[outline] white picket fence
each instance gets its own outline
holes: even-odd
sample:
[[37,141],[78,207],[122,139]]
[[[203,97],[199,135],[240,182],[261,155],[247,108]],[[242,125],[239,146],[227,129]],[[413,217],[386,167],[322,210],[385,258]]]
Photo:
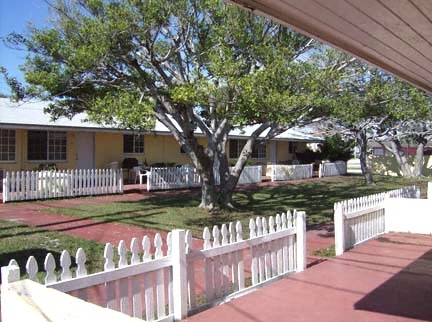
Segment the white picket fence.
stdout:
[[123,188],[122,169],[79,169],[74,170],[19,171],[6,172],[3,182],[3,202],[40,199],[47,199],[65,197],[72,197],[89,195],[112,194],[123,193]]
[[308,164],[306,165],[272,165],[271,180],[272,182],[277,181],[297,180],[309,178],[313,178],[313,164]]
[[337,176],[346,175],[347,173],[347,165],[345,161],[337,161],[333,162],[325,162],[320,164],[319,171],[319,177]]
[[420,198],[420,187],[412,186],[402,188],[372,195],[342,201],[334,204],[335,248],[336,246],[336,255],[341,255],[344,251],[379,235],[385,233],[386,229],[385,224],[385,213],[384,200],[387,198]]
[[184,189],[201,186],[201,181],[198,172],[195,167],[191,166],[183,166],[181,167],[154,167],[150,168],[149,173],[147,177],[147,191],[158,190]]
[[258,165],[254,166],[245,166],[239,178],[238,184],[249,184],[260,183],[262,180],[262,165]]
[[[189,314],[206,308],[228,298],[239,296],[265,283],[294,272],[304,270],[306,265],[305,212],[288,212],[268,219],[262,218],[251,219],[249,225],[249,238],[244,239],[242,226],[240,222],[222,225],[220,230],[216,225],[211,231],[206,227],[203,233],[204,243],[202,249],[193,249],[191,231],[175,230],[168,234],[165,245],[159,233],[154,237],[154,252],[151,253],[151,240],[146,236],[142,239],[141,248],[137,239],[133,237],[130,247],[130,257],[124,241],[120,241],[117,251],[118,263],[114,261],[114,248],[110,243],[106,244],[103,256],[105,260],[104,271],[87,275],[85,251],[79,248],[75,256],[75,274],[71,269],[71,256],[67,251],[63,251],[60,258],[60,267],[56,269],[55,258],[50,253],[45,257],[43,283],[47,286],[114,310],[149,321],[170,321],[182,319]],[[2,282],[7,284],[19,280],[19,268],[16,260],[11,260],[8,266],[2,268]],[[25,265],[29,280],[38,281],[38,267],[36,259],[32,255]],[[2,292],[1,296],[8,296],[8,292]],[[248,286],[249,274],[251,281]]]
[[[238,184],[249,184],[260,183],[262,180],[262,167],[261,165],[257,165],[255,166],[245,166],[239,177]],[[214,171],[215,180],[217,184],[220,184],[220,176],[219,171]],[[230,167],[230,171],[231,171],[235,168],[231,167]]]
[[[197,170],[192,166],[183,166],[181,167],[174,167],[152,168],[150,170],[147,179],[147,191],[158,190],[184,189],[201,186],[201,179]],[[248,184],[261,182],[262,170],[262,166],[246,166],[241,173],[238,184]],[[220,181],[219,173],[215,170],[215,179],[217,185]]]

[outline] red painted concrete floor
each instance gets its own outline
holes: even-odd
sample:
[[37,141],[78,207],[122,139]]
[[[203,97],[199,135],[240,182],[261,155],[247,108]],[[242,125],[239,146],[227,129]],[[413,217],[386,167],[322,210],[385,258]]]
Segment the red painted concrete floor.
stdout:
[[294,274],[287,278],[269,285],[249,294],[185,319],[191,322],[234,321],[245,322],[287,321],[432,321],[432,237],[424,235],[394,234],[387,234],[361,245],[336,258],[331,259],[311,267],[302,273]]

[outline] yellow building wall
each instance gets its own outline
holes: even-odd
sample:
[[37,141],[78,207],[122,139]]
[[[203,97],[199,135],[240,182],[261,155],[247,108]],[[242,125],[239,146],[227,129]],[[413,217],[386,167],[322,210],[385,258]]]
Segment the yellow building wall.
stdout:
[[[373,173],[384,175],[395,176],[402,176],[399,166],[394,156],[390,155],[384,156],[371,156],[372,165],[372,169]],[[432,176],[432,160],[431,156],[425,156],[425,165],[423,169],[423,176]],[[409,161],[412,169],[414,168],[413,163],[414,165],[414,156],[408,156]]]
[[[101,132],[95,134],[95,164],[97,168],[102,168],[113,162],[118,162],[120,167],[124,158],[136,158],[140,164],[146,164],[151,165],[157,163],[187,164],[191,163],[189,157],[185,154],[180,152],[180,147],[178,143],[172,136],[166,135],[158,135],[148,134],[144,135],[144,153],[123,153],[123,133],[117,133]],[[200,144],[206,145],[206,138],[197,138]]]
[[[143,162],[146,161],[148,165],[156,163],[172,163],[177,165],[182,164],[189,164],[191,163],[190,159],[187,154],[181,152],[180,145],[172,136],[168,135],[153,135],[145,135],[144,142],[144,148],[145,152],[143,156],[144,158]],[[199,144],[206,146],[207,144],[207,139],[203,137],[199,137],[198,140]]]
[[[285,141],[276,141],[277,145],[277,163],[280,164],[286,164],[290,163],[294,160],[295,156],[294,153],[289,153],[289,142]],[[295,142],[295,147],[296,147],[295,151],[298,153],[303,153],[306,149],[306,143],[300,142]]]
[[113,162],[118,162],[120,167],[123,159],[123,133],[97,132],[95,135],[95,168],[105,168],[109,164]]
[[277,163],[286,163],[293,159],[293,155],[289,153],[289,142],[281,141],[276,141],[277,157]]

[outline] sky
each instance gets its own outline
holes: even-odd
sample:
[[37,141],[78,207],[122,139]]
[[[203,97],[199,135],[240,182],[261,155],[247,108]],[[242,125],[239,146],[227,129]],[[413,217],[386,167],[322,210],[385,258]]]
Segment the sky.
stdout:
[[[25,60],[26,52],[14,50],[6,47],[1,39],[12,32],[25,33],[27,29],[27,25],[30,23],[38,27],[42,27],[47,24],[48,14],[48,6],[44,0],[0,0],[0,65],[6,68],[11,76],[17,77],[22,82],[24,77],[23,73],[19,69],[19,65],[23,64]],[[3,77],[0,77],[0,93],[9,95],[10,91]]]

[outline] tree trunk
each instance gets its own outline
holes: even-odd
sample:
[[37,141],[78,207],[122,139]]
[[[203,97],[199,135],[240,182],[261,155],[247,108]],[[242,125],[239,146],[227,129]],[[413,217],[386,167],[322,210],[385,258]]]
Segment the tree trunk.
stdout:
[[226,147],[227,137],[219,143],[217,157],[218,161],[218,165],[217,169],[219,173],[220,179],[219,199],[219,203],[222,208],[232,209],[234,208],[232,199],[236,184],[233,185],[231,178],[231,173],[230,166],[228,162],[228,158],[226,154]]
[[[228,138],[228,131],[217,147],[217,157],[219,160],[220,185],[219,190],[219,203],[220,207],[230,209],[234,208],[232,200],[234,192],[241,174],[247,162],[258,139],[262,132],[270,126],[269,124],[262,124],[251,136],[246,142],[234,166],[231,171],[230,169],[226,152],[226,145]],[[260,141],[263,143],[267,141]]]
[[372,175],[371,170],[367,163],[367,139],[366,132],[363,128],[363,130],[359,131],[356,136],[356,142],[358,146],[360,151],[360,156],[359,154],[361,169],[363,174],[365,178],[365,180],[368,185],[370,184],[374,184],[374,183]]
[[232,170],[228,170],[229,175],[227,180],[220,188],[220,198],[221,204],[225,207],[229,208],[233,208],[232,201],[232,197],[241,174],[251,154],[256,141],[256,137],[250,137],[247,141],[240,154],[235,165]]
[[198,162],[195,166],[200,174],[201,180],[201,202],[199,206],[200,207],[211,211],[220,208],[218,197],[218,193],[215,180],[213,166],[213,162]]
[[[226,146],[228,138],[228,134],[231,127],[227,122],[221,121],[219,125],[213,123],[211,131],[205,128],[201,129],[206,133],[208,142],[206,147],[199,144],[197,139],[194,134],[194,114],[192,110],[188,110],[172,115],[175,120],[182,130],[181,132],[169,117],[167,110],[173,109],[169,102],[160,97],[161,104],[156,105],[155,112],[157,117],[171,132],[181,147],[188,155],[192,163],[201,177],[202,191],[201,202],[199,207],[211,210],[218,208],[233,208],[232,201],[233,193],[241,173],[248,159],[252,152],[252,149],[258,137],[273,124],[269,122],[264,122],[253,132],[247,141],[237,161],[233,171],[230,170],[226,153]],[[216,186],[215,175],[215,165],[220,177],[219,187]],[[278,127],[271,133],[275,135],[280,134],[276,131],[283,129]],[[203,122],[197,122],[204,127]],[[165,111],[162,107],[166,107]]]
[[[217,214],[217,210],[223,208],[233,209],[232,198],[234,191],[236,185],[232,183],[228,160],[225,151],[226,140],[222,140],[219,144],[210,143],[205,149],[201,146],[194,147],[193,152],[189,154],[193,164],[200,174],[202,187],[201,188],[201,202],[199,207],[209,210],[213,214]],[[218,173],[220,178],[219,187],[217,185],[215,174],[215,169]]]
[[228,170],[230,173],[229,177],[229,181],[228,179],[223,186],[221,184],[219,198],[220,203],[224,208],[233,209],[234,207],[232,201],[233,194],[238,181],[239,176],[236,177],[231,173],[229,169]]
[[201,188],[201,202],[199,206],[201,208],[208,209],[206,210],[212,211],[218,208],[219,208],[218,203],[218,196],[216,188],[214,182],[214,177],[212,181],[212,179],[208,178],[207,174],[201,173],[201,181],[202,179]]
[[205,148],[199,144],[195,138],[192,138],[185,147],[192,162],[192,163],[197,170],[201,178],[201,201],[199,207],[212,211],[219,208],[218,194],[217,189],[215,182],[214,171],[214,146],[209,146]]
[[417,146],[415,159],[414,163],[413,176],[417,178],[422,176],[423,172],[424,160],[424,148],[425,144],[422,140],[422,142],[419,142]]
[[390,143],[391,147],[390,152],[392,152],[399,166],[403,176],[406,177],[413,177],[413,173],[412,173],[410,165],[406,156],[404,152],[403,151],[402,146],[398,138],[391,140]]

